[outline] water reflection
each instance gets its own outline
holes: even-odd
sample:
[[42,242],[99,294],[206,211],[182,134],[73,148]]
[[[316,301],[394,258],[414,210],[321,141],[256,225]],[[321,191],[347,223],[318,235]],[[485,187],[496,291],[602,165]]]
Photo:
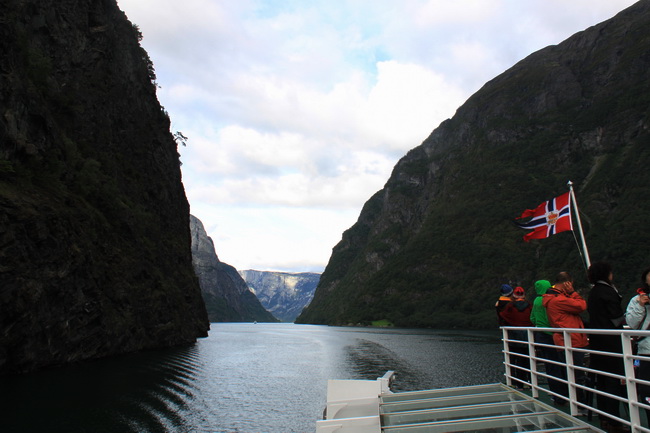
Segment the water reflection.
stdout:
[[190,347],[130,355],[117,358],[85,363],[22,376],[0,377],[0,409],[3,415],[0,426],[1,432],[120,432],[216,432],[225,433],[280,432],[285,433],[314,431],[316,420],[322,416],[328,379],[375,379],[391,369],[398,373],[394,388],[398,391],[499,382],[503,374],[501,348],[497,333],[449,332],[421,330],[346,328],[283,324],[214,324],[209,337]]
[[391,370],[399,372],[399,382],[396,382],[393,388],[397,391],[412,389],[417,389],[419,379],[416,370],[413,370],[407,361],[401,358],[398,354],[376,342],[363,339],[357,339],[355,344],[346,346],[346,368],[357,378],[373,380],[384,375],[387,371]]
[[160,351],[124,356],[119,358],[95,361],[27,375],[0,378],[2,410],[13,415],[3,418],[3,431],[33,432],[100,432],[104,431],[145,432],[190,431],[183,414],[197,391],[197,379],[201,374],[201,365],[196,356],[196,346],[166,351]]
[[359,331],[359,338],[346,347],[347,369],[354,372],[357,376],[352,378],[373,379],[384,374],[388,370],[394,370],[397,374],[393,389],[397,391],[405,391],[500,382],[503,377],[502,358],[499,333],[489,331],[479,331],[451,332],[413,329],[381,329],[369,331]]

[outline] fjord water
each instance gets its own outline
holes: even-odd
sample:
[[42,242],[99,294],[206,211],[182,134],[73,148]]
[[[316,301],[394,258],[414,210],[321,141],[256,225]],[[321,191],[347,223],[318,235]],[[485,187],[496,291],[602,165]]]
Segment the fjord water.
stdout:
[[501,345],[497,331],[442,331],[410,329],[347,328],[288,324],[234,324],[213,323],[209,336],[188,347],[129,355],[117,358],[90,362],[26,375],[0,378],[0,432],[166,432],[283,433],[315,431],[315,420],[322,418],[328,379],[374,379],[393,369],[398,374],[392,390],[403,391],[499,382],[503,376]]

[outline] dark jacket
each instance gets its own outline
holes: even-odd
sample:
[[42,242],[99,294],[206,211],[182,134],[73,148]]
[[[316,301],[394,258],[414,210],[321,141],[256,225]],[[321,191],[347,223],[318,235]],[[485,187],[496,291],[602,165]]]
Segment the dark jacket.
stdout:
[[[625,313],[621,305],[621,296],[615,287],[608,283],[603,281],[598,281],[594,286],[591,291],[588,298],[587,307],[589,315],[589,327],[596,329],[622,329],[624,321]],[[621,337],[618,335],[602,335],[590,334],[589,339],[591,348],[598,351],[622,353],[622,348]],[[616,372],[621,372],[622,366],[622,362],[614,361],[614,358],[602,357],[592,357],[593,367],[602,370]]]
[[502,318],[501,314],[504,309],[512,300],[512,298],[508,296],[501,296],[498,300],[495,305],[496,312],[498,324],[498,326],[509,326],[509,324]]

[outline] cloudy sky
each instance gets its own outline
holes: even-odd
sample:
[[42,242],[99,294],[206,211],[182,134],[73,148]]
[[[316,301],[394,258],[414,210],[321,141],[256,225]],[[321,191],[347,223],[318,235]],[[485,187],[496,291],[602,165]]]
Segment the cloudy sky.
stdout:
[[354,224],[365,201],[385,184],[398,158],[420,143],[482,85],[534,51],[558,43],[577,32],[609,18],[631,4],[630,0],[145,0],[117,0],[120,7],[145,35],[142,44],[155,64],[159,99],[172,118],[172,131],[180,131],[188,138],[186,147],[180,147],[183,181],[193,215],[200,219],[213,240],[220,260],[241,269],[322,272],[343,231]]

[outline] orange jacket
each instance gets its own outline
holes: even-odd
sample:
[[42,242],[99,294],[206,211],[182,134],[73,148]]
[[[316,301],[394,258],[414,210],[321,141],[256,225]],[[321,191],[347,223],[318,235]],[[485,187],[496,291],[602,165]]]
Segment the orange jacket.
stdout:
[[[542,303],[546,310],[550,325],[557,328],[578,328],[585,329],[580,314],[587,309],[587,302],[576,292],[566,295],[555,290],[551,289],[543,296]],[[583,348],[588,346],[588,339],[586,334],[580,333],[575,333],[571,335],[571,347]],[[562,333],[553,333],[554,343],[559,346],[564,346],[564,338]]]

